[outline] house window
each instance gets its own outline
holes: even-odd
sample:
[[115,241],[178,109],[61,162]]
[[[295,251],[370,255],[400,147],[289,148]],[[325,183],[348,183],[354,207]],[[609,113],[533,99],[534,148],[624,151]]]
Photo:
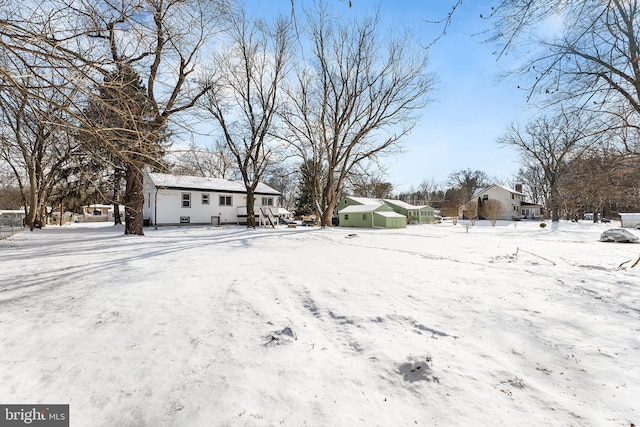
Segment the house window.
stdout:
[[201,204],[204,205],[209,205],[210,203],[210,195],[207,193],[203,193],[201,196]]
[[483,195],[483,196],[482,200],[485,201],[487,201],[489,197],[487,196],[489,195]]
[[232,206],[232,196],[220,196],[219,199],[219,205],[222,206]]
[[191,193],[182,193],[182,207],[185,208],[190,208],[191,206]]
[[345,220],[349,220],[349,215],[347,214],[345,214]]
[[273,206],[273,198],[271,197],[262,197],[262,206]]
[[365,214],[364,213],[362,219],[365,220],[367,220],[367,215]]

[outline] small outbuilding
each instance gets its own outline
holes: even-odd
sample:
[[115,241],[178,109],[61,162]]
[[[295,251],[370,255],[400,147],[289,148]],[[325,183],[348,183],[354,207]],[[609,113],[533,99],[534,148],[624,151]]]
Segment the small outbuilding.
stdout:
[[338,213],[340,226],[345,227],[374,228],[406,228],[406,217],[393,211],[391,208],[383,203],[371,203],[367,204],[355,204],[344,207]]
[[621,220],[621,224],[623,228],[636,228],[640,227],[640,213],[620,213]]

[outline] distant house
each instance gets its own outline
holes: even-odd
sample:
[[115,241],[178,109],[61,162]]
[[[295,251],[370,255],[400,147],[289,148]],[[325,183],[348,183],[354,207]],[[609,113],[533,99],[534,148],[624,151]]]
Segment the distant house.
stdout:
[[[143,215],[146,224],[159,226],[172,225],[205,225],[246,224],[247,220],[246,197],[246,190],[242,182],[223,179],[154,173],[144,173],[144,195],[145,199]],[[281,193],[263,183],[259,183],[255,191],[254,215],[258,223],[271,224],[277,223],[277,217],[287,211],[279,210],[279,204]]]
[[383,199],[384,203],[391,207],[395,212],[403,215],[407,218],[407,222],[411,223],[415,222],[420,223],[433,223],[435,220],[435,209],[428,205],[413,205],[400,200],[387,199]]
[[407,224],[407,217],[394,211],[393,208],[380,199],[363,198],[355,197],[344,197],[338,204],[336,210],[338,211],[339,225],[343,227],[376,228],[405,228]]
[[[89,222],[114,221],[114,210],[113,205],[101,204],[90,204],[82,207],[83,211],[83,215],[77,219],[82,222]],[[125,208],[122,205],[119,207],[121,219],[124,219]]]
[[481,203],[490,200],[497,200],[502,204],[502,209],[497,218],[498,220],[531,219],[537,219],[541,218],[544,212],[543,206],[525,201],[525,195],[521,192],[520,188],[513,190],[498,184],[492,184],[490,186],[476,190],[473,195],[470,201],[459,209],[458,217],[463,219],[471,217],[468,211],[468,203]]

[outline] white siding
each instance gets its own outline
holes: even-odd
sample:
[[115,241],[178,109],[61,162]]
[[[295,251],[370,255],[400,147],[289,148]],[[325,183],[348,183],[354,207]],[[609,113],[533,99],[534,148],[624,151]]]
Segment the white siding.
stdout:
[[[240,221],[245,222],[245,218],[239,219],[239,215],[246,215],[246,194],[236,191],[237,183],[223,180],[215,180],[216,184],[220,183],[225,184],[224,188],[219,190],[211,189],[169,188],[156,188],[149,179],[145,176],[144,191],[145,202],[143,210],[143,216],[152,225],[172,225],[187,224],[180,220],[188,218],[188,224],[196,225],[223,224],[236,224]],[[264,197],[271,199],[272,203],[269,207],[274,208],[279,206],[279,195],[255,193],[255,210],[258,214]],[[183,193],[190,193],[190,207],[183,207]],[[231,197],[231,205],[220,205],[220,196]],[[202,204],[202,194],[208,194],[209,204]],[[200,178],[201,184],[207,184],[206,179]],[[184,177],[184,183],[188,183],[190,177]],[[235,186],[232,192],[231,185]]]
[[[157,203],[158,208],[157,217],[149,219],[158,225],[179,224],[181,223],[180,217],[189,217],[189,224],[211,224],[212,217],[219,217],[219,223],[224,224],[237,223],[238,219],[238,208],[245,205],[246,196],[242,194],[238,194],[220,193],[208,191],[188,190],[171,190],[159,189],[157,192],[157,200],[153,200],[153,194],[151,197],[151,204]],[[191,207],[182,207],[182,193],[190,193],[191,197]],[[232,196],[232,205],[228,206],[220,205],[220,196]],[[210,198],[210,204],[202,204],[202,193],[208,193]]]

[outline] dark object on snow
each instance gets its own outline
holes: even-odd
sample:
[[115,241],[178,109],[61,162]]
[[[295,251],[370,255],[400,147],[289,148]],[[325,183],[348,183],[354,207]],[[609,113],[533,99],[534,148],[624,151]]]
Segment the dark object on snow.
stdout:
[[636,235],[625,229],[609,229],[602,233],[600,239],[601,242],[608,242],[631,243],[636,243],[639,239]]
[[602,218],[601,221],[603,223],[610,223],[611,221],[611,220],[606,218]]
[[546,226],[546,223],[542,222],[541,224],[540,222],[540,227],[543,228],[547,227]]

